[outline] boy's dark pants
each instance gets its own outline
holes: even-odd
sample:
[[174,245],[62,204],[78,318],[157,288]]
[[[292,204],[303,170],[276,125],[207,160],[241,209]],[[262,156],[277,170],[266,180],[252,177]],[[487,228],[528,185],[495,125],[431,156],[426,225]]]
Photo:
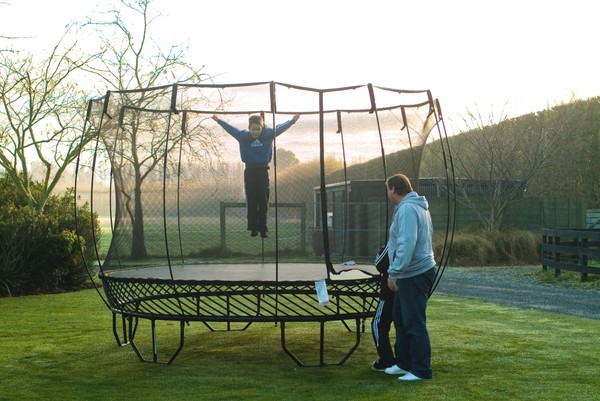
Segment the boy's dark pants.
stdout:
[[264,233],[268,232],[266,221],[267,221],[267,214],[268,202],[270,194],[269,183],[268,165],[251,166],[247,164],[244,174],[244,179],[246,198],[248,230]]
[[372,332],[374,341],[379,358],[379,363],[384,367],[389,367],[395,364],[395,353],[391,347],[389,334],[393,318],[393,298],[381,298],[379,301],[375,316],[372,321]]

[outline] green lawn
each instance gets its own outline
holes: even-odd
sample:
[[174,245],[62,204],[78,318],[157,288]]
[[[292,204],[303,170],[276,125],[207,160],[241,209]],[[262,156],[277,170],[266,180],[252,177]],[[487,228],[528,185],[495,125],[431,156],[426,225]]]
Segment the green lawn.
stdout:
[[[1,322],[0,329],[0,400],[145,400],[446,400],[600,400],[600,355],[598,344],[600,321],[506,307],[484,302],[434,295],[429,306],[429,323],[433,352],[434,380],[413,383],[401,383],[393,377],[369,370],[375,356],[370,332],[364,333],[361,345],[344,365],[316,368],[300,368],[280,349],[279,328],[270,323],[255,323],[243,332],[211,332],[199,322],[186,327],[186,341],[184,349],[172,365],[141,363],[129,347],[117,348],[111,329],[111,315],[94,289],[75,293],[0,299]],[[318,333],[318,325],[298,324],[290,326],[294,345],[317,352],[313,340]],[[179,326],[175,323],[159,322],[159,352],[168,353],[176,342]],[[330,324],[326,334],[333,351],[325,353],[327,359],[337,359],[338,345],[352,338],[341,324]],[[139,329],[140,341],[145,344],[149,327],[145,322]]]

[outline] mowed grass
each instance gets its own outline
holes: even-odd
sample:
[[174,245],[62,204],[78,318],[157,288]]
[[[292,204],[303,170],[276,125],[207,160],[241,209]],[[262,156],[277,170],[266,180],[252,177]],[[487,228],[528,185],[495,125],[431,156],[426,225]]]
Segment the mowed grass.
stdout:
[[[202,323],[192,323],[186,327],[185,347],[172,365],[141,363],[129,346],[118,347],[113,336],[111,314],[93,289],[74,293],[0,299],[1,322],[0,327],[0,400],[145,400],[495,400],[600,400],[600,358],[599,345],[600,321],[500,306],[496,304],[436,295],[431,298],[428,317],[433,351],[434,380],[404,384],[390,376],[369,370],[375,354],[368,323],[359,348],[344,364],[321,367],[300,367],[281,350],[279,327],[271,323],[255,323],[244,331],[211,332]],[[318,361],[318,324],[289,323],[290,347],[309,363]],[[355,338],[341,323],[327,323],[325,358],[327,362],[337,362]],[[157,322],[159,358],[167,359],[176,347],[179,327],[177,322]],[[138,330],[138,345],[150,359],[149,323],[142,322]]]

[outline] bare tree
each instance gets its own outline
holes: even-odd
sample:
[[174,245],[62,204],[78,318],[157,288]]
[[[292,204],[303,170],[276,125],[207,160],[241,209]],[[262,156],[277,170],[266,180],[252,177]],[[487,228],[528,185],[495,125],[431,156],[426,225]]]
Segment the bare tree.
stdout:
[[[68,28],[66,33],[53,48],[47,57],[39,61],[32,55],[22,55],[18,52],[0,52],[0,167],[16,185],[17,189],[32,208],[42,212],[48,198],[69,166],[77,156],[90,137],[81,138],[82,121],[85,110],[85,98],[75,79],[78,72],[98,55],[82,55],[77,49],[77,41],[63,47],[69,32]],[[35,165],[39,175],[35,178],[41,182],[41,190],[33,189],[31,169]]]
[[555,156],[559,133],[564,131],[561,121],[546,121],[549,114],[545,111],[520,117],[518,124],[503,111],[497,117],[492,110],[487,116],[477,111],[468,111],[462,117],[462,121],[467,130],[454,141],[453,154],[457,179],[456,186],[457,200],[466,206],[477,215],[486,230],[496,230],[502,226],[504,216],[509,206],[523,196],[530,182],[543,170],[556,162]]
[[[175,83],[198,83],[211,77],[184,60],[188,49],[182,45],[171,45],[166,50],[151,36],[151,27],[160,15],[151,13],[151,0],[121,0],[122,9],[112,10],[106,14],[106,20],[89,20],[85,26],[96,31],[105,52],[104,56],[95,63],[87,65],[86,69],[96,75],[109,90],[143,90],[133,95],[121,94],[121,101],[129,110],[126,117],[121,119],[122,131],[120,148],[110,149],[113,155],[112,170],[116,183],[130,181],[134,183],[131,188],[119,187],[126,199],[122,205],[130,220],[132,230],[131,259],[142,259],[147,257],[145,242],[142,183],[157,176],[157,166],[174,146],[180,146],[184,152],[195,153],[197,160],[212,157],[207,153],[214,149],[211,133],[199,127],[195,132],[191,127],[187,132],[166,137],[164,115],[150,116],[142,111],[164,98],[164,91],[143,91],[148,88]],[[200,149],[190,145],[192,140],[198,140],[198,136],[203,136],[202,141],[207,145]]]

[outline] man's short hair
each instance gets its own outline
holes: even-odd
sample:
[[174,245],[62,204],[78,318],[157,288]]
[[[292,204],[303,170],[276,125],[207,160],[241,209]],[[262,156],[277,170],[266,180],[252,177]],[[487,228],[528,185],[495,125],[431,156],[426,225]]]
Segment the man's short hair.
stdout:
[[408,177],[403,174],[397,174],[390,177],[386,180],[386,184],[389,190],[390,189],[394,188],[394,192],[399,195],[405,195],[413,191],[411,183]]

